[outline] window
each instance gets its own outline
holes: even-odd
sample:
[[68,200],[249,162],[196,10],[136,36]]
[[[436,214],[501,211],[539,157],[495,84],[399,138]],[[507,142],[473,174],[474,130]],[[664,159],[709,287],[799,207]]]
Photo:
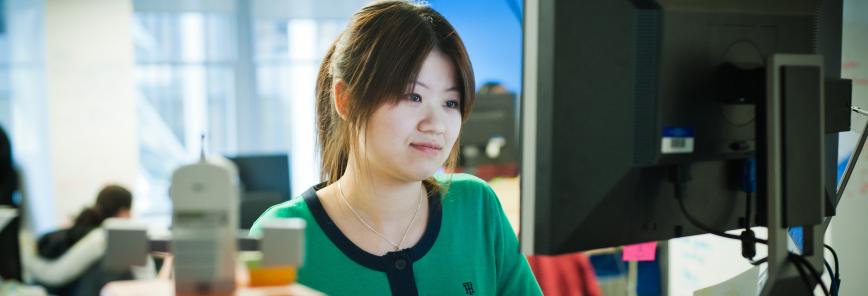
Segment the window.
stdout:
[[8,39],[8,35],[5,31],[0,33],[0,126],[7,127],[11,120],[11,96],[10,57],[11,59]]
[[[48,106],[45,91],[44,24],[44,7],[41,1],[0,1],[5,7],[0,12],[2,23],[2,32],[0,32],[0,123],[6,131],[12,143],[15,163],[26,179],[25,190],[30,204],[53,204],[54,190],[52,186],[38,186],[38,184],[49,184],[53,182],[48,146]],[[42,233],[56,226],[57,217],[49,211],[41,211],[29,206],[27,216],[36,233]]]
[[257,0],[251,1],[225,0],[190,3],[164,0],[136,0],[134,34],[137,66],[136,80],[139,93],[140,137],[140,160],[143,179],[140,189],[146,196],[137,210],[146,218],[151,217],[167,223],[171,207],[168,191],[172,171],[179,166],[195,161],[201,148],[201,135],[205,135],[205,149],[210,154],[228,155],[262,153],[289,153],[293,195],[297,195],[319,180],[315,143],[315,107],[314,88],[319,64],[327,49],[346,25],[348,17],[366,2],[355,0],[338,0],[326,3],[311,0],[297,1]]

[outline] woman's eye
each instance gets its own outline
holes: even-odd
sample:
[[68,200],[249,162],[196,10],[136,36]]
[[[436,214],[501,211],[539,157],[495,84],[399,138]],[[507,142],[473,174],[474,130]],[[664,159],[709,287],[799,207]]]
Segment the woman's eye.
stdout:
[[420,102],[422,101],[422,97],[418,94],[413,93],[408,96],[409,99],[414,102]]
[[453,109],[457,109],[460,107],[460,103],[456,100],[450,100],[446,102],[446,107],[449,108]]

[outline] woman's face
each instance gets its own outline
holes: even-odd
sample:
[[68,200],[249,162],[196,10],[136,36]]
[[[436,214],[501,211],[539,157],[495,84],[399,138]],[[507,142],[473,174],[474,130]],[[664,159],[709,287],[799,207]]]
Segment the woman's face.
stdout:
[[459,133],[462,121],[461,110],[461,100],[455,68],[448,56],[436,49],[428,54],[421,68],[415,84],[408,86],[409,91],[395,104],[388,103],[378,108],[368,121],[366,130],[360,137],[361,157],[365,158],[370,169],[399,180],[408,181],[422,180],[431,176],[446,162]]

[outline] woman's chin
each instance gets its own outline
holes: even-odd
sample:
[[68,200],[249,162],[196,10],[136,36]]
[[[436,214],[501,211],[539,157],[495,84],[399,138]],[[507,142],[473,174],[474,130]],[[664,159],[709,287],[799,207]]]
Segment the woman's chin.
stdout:
[[408,178],[414,181],[421,181],[427,179],[432,176],[438,171],[439,167],[434,167],[432,168],[420,168],[407,171],[406,174]]

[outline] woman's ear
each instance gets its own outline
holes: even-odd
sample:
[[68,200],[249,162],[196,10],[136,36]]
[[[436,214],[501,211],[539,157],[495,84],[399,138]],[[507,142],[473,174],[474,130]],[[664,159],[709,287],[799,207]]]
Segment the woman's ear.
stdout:
[[347,83],[339,78],[333,85],[334,102],[335,108],[338,114],[343,120],[347,120],[347,114],[349,106],[349,97],[347,87]]

